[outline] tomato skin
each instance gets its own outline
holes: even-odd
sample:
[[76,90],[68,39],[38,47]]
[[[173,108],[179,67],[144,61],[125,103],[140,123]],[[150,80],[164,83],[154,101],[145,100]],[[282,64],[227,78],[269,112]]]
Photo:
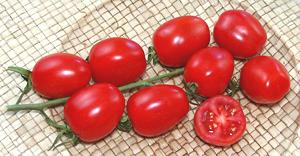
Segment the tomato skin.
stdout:
[[105,83],[111,83],[117,86],[124,85],[137,80],[144,72],[146,68],[146,61],[145,56],[143,50],[140,45],[133,41],[129,39],[123,38],[110,38],[101,41],[95,44],[92,48],[89,55],[89,61],[91,68],[93,80],[99,83],[107,82]]
[[216,42],[219,46],[224,48],[231,52],[235,58],[245,59],[260,54],[266,42],[267,36],[266,32],[263,27],[255,17],[248,13],[244,11],[240,10],[229,10],[221,14],[214,28],[213,36]]
[[173,128],[185,117],[189,110],[189,104],[187,96],[185,92],[180,88],[176,86],[172,85],[156,85],[142,89],[136,93],[131,96],[128,101],[127,108],[128,115],[132,123],[133,128],[135,132],[142,136],[148,137],[152,137],[161,135],[165,133]]
[[243,93],[251,100],[256,103],[261,104],[273,104],[279,102],[288,92],[290,88],[290,80],[288,72],[285,68],[280,62],[273,58],[269,56],[258,56],[245,63],[241,71],[240,80],[240,86]]
[[202,96],[207,97],[211,97],[217,95],[219,95],[223,93],[227,87],[232,75],[234,68],[234,63],[232,55],[226,50],[222,48],[214,47],[210,47],[201,50],[194,54],[189,60],[185,68],[184,74],[184,78],[186,82],[191,82],[196,83],[198,87],[197,89],[197,93]]
[[194,126],[196,133],[204,142],[217,146],[229,146],[235,143],[240,140],[244,133],[246,128],[246,119],[239,102],[233,99],[232,97],[223,95],[219,95],[208,99],[205,101],[198,107],[194,117]]
[[181,16],[166,22],[159,27],[155,32],[153,36],[153,44],[160,61],[163,65],[171,67],[180,67],[185,65],[187,61],[192,55],[194,53],[199,50],[208,46],[210,39],[210,34],[208,26],[202,18],[194,16]]
[[84,88],[73,95],[69,99],[64,107],[64,114],[65,120],[72,130],[82,141],[87,142],[93,142],[102,139],[112,132],[116,127],[121,118],[124,111],[125,104],[125,100],[122,94],[117,87],[111,84],[105,83],[100,83]]
[[51,99],[56,98],[66,97],[71,95],[78,90],[86,86],[89,82],[91,78],[91,74],[89,66],[87,62],[81,58],[75,55],[66,53],[56,53],[44,57],[39,60],[35,65],[32,71],[32,85],[36,92],[44,97]]

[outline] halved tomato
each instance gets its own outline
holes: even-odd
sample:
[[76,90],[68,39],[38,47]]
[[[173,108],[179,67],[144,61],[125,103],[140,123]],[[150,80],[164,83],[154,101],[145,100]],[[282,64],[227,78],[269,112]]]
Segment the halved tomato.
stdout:
[[240,103],[231,97],[223,95],[219,95],[221,96],[216,96],[208,99],[201,104],[198,108],[195,114],[194,119],[194,126],[196,133],[204,142],[217,146],[229,146],[235,143],[240,140],[244,133],[246,126],[246,119],[241,107]]

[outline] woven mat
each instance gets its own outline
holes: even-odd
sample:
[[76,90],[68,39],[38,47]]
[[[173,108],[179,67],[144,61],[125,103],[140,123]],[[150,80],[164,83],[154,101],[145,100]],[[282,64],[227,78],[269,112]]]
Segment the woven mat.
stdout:
[[[296,65],[300,58],[300,0],[268,0],[264,1],[246,0],[233,1],[201,0],[190,1],[186,0],[179,1],[175,0],[168,1],[154,0],[150,1],[132,0],[116,0],[112,2],[77,0],[50,0],[46,1],[38,0],[0,0],[0,80],[0,106],[15,103],[20,92],[17,86],[24,87],[25,83],[18,75],[3,71],[10,65],[22,66],[31,69],[39,58],[48,54],[63,51],[79,55],[85,58],[93,44],[102,39],[117,36],[128,37],[140,44],[146,52],[147,46],[151,45],[151,37],[156,28],[165,21],[181,15],[198,15],[208,23],[211,31],[218,17],[224,10],[233,9],[243,9],[255,15],[263,25],[267,32],[268,38],[267,44],[263,52],[264,55],[272,55],[285,65],[290,74],[292,87],[288,95],[278,104],[272,107],[257,106],[251,103],[239,92],[234,98],[240,99],[247,118],[247,129],[243,137],[237,144],[227,148],[217,148],[204,143],[194,134],[192,122],[194,111],[190,111],[185,119],[175,129],[164,135],[156,138],[148,139],[137,136],[134,132],[126,133],[115,130],[113,134],[95,144],[80,144],[75,147],[68,147],[64,146],[52,151],[47,151],[57,134],[53,128],[49,127],[37,112],[30,112],[6,113],[1,108],[0,123],[0,155],[132,155],[249,155],[300,155],[300,131],[298,127],[300,123],[298,118],[300,110],[299,79],[300,64]],[[167,71],[157,66],[149,66],[143,78],[150,77]],[[63,121],[62,107],[46,111],[56,121]],[[44,101],[32,91],[24,98],[24,103]],[[167,83],[182,86],[182,76],[174,79],[161,81],[157,83]],[[243,63],[236,62],[235,77]],[[132,92],[128,92],[124,94],[127,99]]]

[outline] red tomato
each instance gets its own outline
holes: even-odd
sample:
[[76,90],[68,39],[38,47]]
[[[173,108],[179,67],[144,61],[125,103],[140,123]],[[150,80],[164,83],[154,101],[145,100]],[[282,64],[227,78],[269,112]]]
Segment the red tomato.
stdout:
[[89,66],[87,62],[78,56],[66,53],[55,53],[57,54],[52,54],[44,57],[39,60],[35,65],[32,72],[32,83],[33,87],[37,93],[47,98],[57,98],[66,97],[71,95],[78,90],[86,86],[89,82],[91,78],[91,74]]
[[191,82],[196,83],[198,87],[197,89],[197,93],[202,96],[209,97],[215,96],[223,93],[227,87],[231,78],[234,68],[234,63],[232,55],[226,50],[221,48],[215,47],[209,47],[211,48],[206,48],[199,51],[192,56],[185,67],[184,78],[186,82]]
[[127,107],[128,115],[132,123],[132,125],[136,133],[143,136],[150,137],[158,136],[165,133],[173,128],[185,117],[189,110],[189,104],[187,96],[185,92],[180,88],[176,86],[172,85],[157,85],[142,89],[133,95],[129,98]]
[[210,34],[208,26],[200,17],[192,16],[181,16],[183,17],[178,17],[166,22],[159,27],[155,32],[153,36],[153,44],[160,61],[163,65],[171,67],[177,67],[184,66],[189,58],[197,51],[208,46],[210,39]]
[[216,42],[219,46],[224,48],[233,54],[234,57],[243,59],[251,57],[260,54],[266,42],[267,36],[265,30],[256,18],[250,14],[244,11],[238,10],[232,10],[222,13],[217,22],[214,28],[214,38]]
[[104,82],[111,83],[117,86],[124,85],[137,80],[144,72],[146,68],[146,62],[143,50],[138,44],[131,40],[123,38],[110,38],[99,42],[93,46],[89,55],[89,62],[91,67],[93,79],[97,82]]
[[77,92],[73,95],[69,99],[64,107],[64,114],[65,120],[72,130],[82,141],[89,142],[93,142],[101,139],[105,137],[113,131],[116,127],[124,111],[125,104],[125,100],[122,94],[116,86],[110,84],[104,83],[102,84],[96,84],[85,88]]
[[246,96],[251,100],[256,103],[263,104],[273,104],[279,102],[288,92],[290,88],[290,80],[288,72],[285,68],[280,62],[273,58],[269,56],[258,56],[245,63],[241,71],[240,78],[240,85],[241,89]]
[[231,97],[222,95],[220,95],[208,99],[205,101],[198,107],[194,117],[194,126],[196,133],[203,141],[216,146],[229,146],[239,141],[243,134],[245,130],[246,126],[246,119],[241,107],[240,103],[235,100]]

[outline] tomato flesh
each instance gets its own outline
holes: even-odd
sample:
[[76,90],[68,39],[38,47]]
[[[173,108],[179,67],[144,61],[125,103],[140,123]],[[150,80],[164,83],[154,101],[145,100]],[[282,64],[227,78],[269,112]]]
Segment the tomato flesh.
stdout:
[[196,133],[203,141],[216,146],[229,146],[237,142],[242,136],[245,130],[246,126],[246,119],[239,102],[238,102],[231,97],[222,95],[220,95],[208,99],[201,104],[198,108],[195,114],[194,119],[194,126]]

